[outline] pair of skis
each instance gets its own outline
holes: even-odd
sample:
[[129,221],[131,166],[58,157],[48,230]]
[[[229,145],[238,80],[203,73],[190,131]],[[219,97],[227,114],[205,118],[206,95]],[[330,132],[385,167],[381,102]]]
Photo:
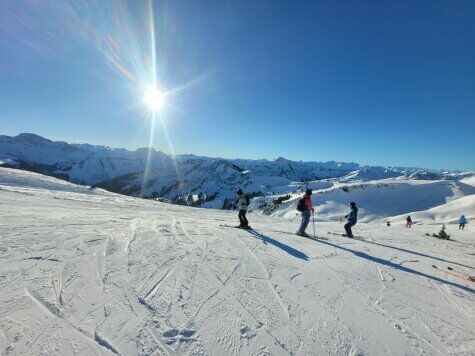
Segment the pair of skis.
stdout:
[[327,238],[323,237],[307,235],[307,236],[285,231],[280,231],[274,230],[274,232],[286,234],[293,235],[305,238],[312,240],[328,240]]
[[340,237],[345,237],[351,239],[363,241],[365,241],[362,237],[356,236],[352,236],[354,237],[350,238],[345,234],[340,234],[332,232],[327,232],[327,234],[334,235]]
[[[251,231],[256,231],[251,227],[249,226],[245,228],[240,226],[236,226],[224,224],[220,224],[220,227],[233,228]],[[312,240],[328,240],[328,239],[324,237],[312,236],[296,235]],[[297,234],[285,231],[275,231],[274,229],[274,232],[282,233],[291,235],[295,235]]]
[[234,228],[245,230],[253,230],[253,228],[249,226],[245,227],[243,227],[239,225],[237,226],[225,224],[220,224],[221,227]]

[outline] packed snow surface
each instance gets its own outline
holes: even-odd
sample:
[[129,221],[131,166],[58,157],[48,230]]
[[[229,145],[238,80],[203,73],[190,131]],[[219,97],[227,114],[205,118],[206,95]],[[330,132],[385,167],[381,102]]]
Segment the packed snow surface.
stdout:
[[[313,182],[308,182],[313,189],[312,201],[315,208],[317,219],[324,221],[337,221],[345,215],[350,201],[356,201],[359,207],[359,222],[385,222],[389,220],[402,221],[409,213],[416,224],[423,223],[448,224],[456,223],[462,214],[471,219],[475,216],[475,187],[461,182],[446,180],[422,180],[404,179],[399,177],[374,181],[353,183],[349,184],[335,183],[329,188],[318,189],[312,186]],[[289,219],[300,215],[296,208],[298,200],[302,197],[302,192],[293,192],[289,198],[280,205],[276,206],[270,215],[288,218]],[[251,205],[251,209],[256,211],[261,203],[260,199],[255,199]]]
[[[475,284],[467,278],[475,275],[475,237],[472,223],[463,232],[453,223],[446,228],[452,239],[448,241],[425,236],[440,229],[434,222],[439,213],[437,208],[429,209],[412,229],[405,229],[400,221],[390,227],[375,223],[359,223],[355,232],[361,238],[352,240],[341,237],[342,225],[337,222],[317,222],[315,228],[319,241],[294,236],[298,220],[249,214],[253,232],[220,226],[237,222],[234,212],[184,207],[137,199],[79,186],[33,173],[0,168],[0,353],[7,355],[298,355],[475,355]],[[474,198],[467,196],[462,201],[472,208]]]

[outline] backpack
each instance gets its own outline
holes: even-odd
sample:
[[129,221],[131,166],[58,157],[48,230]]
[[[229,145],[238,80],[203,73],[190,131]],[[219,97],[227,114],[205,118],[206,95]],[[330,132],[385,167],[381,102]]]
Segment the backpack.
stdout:
[[250,198],[247,194],[245,197],[246,206],[247,205],[251,204],[250,203]]
[[297,206],[297,210],[300,212],[306,211],[307,210],[306,199],[307,198],[301,198],[298,202]]

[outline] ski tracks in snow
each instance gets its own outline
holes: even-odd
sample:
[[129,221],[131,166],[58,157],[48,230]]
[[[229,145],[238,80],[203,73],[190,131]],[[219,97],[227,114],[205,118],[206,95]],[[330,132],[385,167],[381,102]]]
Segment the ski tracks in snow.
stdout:
[[[473,299],[465,291],[361,257],[372,255],[409,268],[426,266],[431,256],[411,256],[410,251],[418,246],[410,241],[400,250],[363,241],[332,238],[327,241],[312,241],[286,233],[288,222],[253,216],[258,233],[235,229],[224,229],[217,226],[231,216],[226,212],[186,208],[143,201],[137,209],[130,209],[133,199],[117,197],[118,205],[106,200],[89,201],[84,197],[73,200],[51,198],[46,192],[35,196],[35,204],[28,208],[32,223],[25,224],[22,207],[29,206],[32,196],[0,192],[7,202],[0,207],[12,227],[2,242],[1,257],[5,257],[6,263],[0,266],[0,347],[3,353],[28,354],[222,355],[405,354],[424,353],[435,354],[446,353],[472,354],[475,347],[472,317],[463,313],[474,309]],[[361,232],[380,244],[380,233],[365,225]],[[433,248],[438,257],[445,256],[444,251],[433,244]],[[336,245],[354,248],[355,253],[338,249]],[[450,259],[467,265],[463,259],[457,260],[455,248]]]

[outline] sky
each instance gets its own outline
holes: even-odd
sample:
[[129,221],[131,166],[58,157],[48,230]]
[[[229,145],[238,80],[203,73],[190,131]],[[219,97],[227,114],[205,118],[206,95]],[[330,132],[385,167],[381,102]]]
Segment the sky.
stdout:
[[[150,145],[167,153],[185,153],[230,158],[285,158],[308,161],[342,161],[373,165],[475,170],[475,1],[443,1],[337,1],[212,1],[42,0],[0,0],[0,134],[14,135],[27,132],[73,143],[88,143],[133,149]],[[164,106],[154,114],[143,102],[144,93],[149,86],[157,86],[164,94]]]

